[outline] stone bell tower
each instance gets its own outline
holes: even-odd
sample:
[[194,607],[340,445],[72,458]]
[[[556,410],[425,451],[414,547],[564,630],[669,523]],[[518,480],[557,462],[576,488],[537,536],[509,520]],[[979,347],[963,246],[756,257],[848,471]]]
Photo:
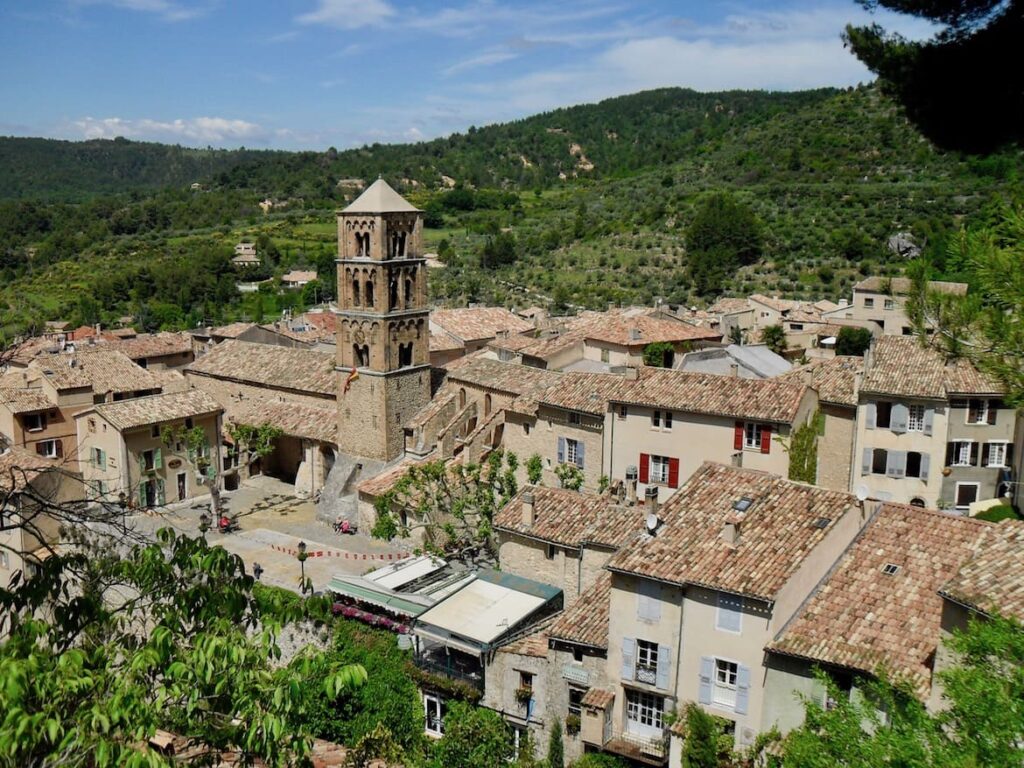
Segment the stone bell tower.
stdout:
[[422,214],[380,178],[346,208],[338,212],[338,282],[339,322],[337,340],[337,369],[339,373],[339,448],[343,454],[388,462],[404,452],[403,423],[430,400],[429,334],[427,291],[427,273],[422,244]]

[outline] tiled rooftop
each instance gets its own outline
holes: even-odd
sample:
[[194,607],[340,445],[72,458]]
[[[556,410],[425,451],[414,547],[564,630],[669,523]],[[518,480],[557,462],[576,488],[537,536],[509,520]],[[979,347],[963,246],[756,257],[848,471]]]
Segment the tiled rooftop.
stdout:
[[885,504],[852,545],[832,572],[769,646],[771,650],[874,674],[883,666],[899,676],[905,677],[922,698],[928,694],[930,682],[930,659],[939,640],[942,604],[938,591],[974,553],[990,524],[977,520],[909,506]]
[[646,345],[654,342],[711,341],[721,340],[722,333],[690,324],[680,320],[674,320],[646,315],[639,315],[627,317],[610,313],[590,324],[584,333],[587,339],[622,346]]
[[812,387],[816,389],[821,402],[853,407],[857,406],[856,378],[857,372],[862,369],[863,359],[859,357],[838,356],[831,358],[813,361],[782,375],[778,379],[796,382],[803,382],[806,375],[810,375]]
[[952,578],[941,587],[940,594],[985,613],[997,612],[1024,622],[1024,521],[1006,520],[986,530],[985,537],[976,556],[966,562]]
[[[850,495],[782,479],[766,473],[707,462],[663,505],[659,515],[664,522],[654,537],[644,534],[611,558],[608,568],[679,584],[693,584],[772,601],[807,556],[855,502]],[[739,543],[730,546],[722,537],[725,522],[739,519]],[[744,497],[754,500],[745,513],[737,513],[732,504]],[[815,523],[823,518],[832,522],[822,528]]]
[[51,409],[56,406],[42,392],[39,388],[23,388],[17,389],[1,388],[0,393],[0,401],[7,409],[16,414],[27,413]]
[[461,358],[450,363],[446,367],[448,381],[460,381],[516,395],[538,393],[560,381],[561,373],[513,363],[506,363],[494,360],[476,354]]
[[108,340],[101,343],[102,349],[108,349],[122,352],[132,360],[187,353],[192,351],[192,340],[190,334],[165,332],[156,334],[141,334],[133,338]]
[[750,311],[751,309],[748,298],[743,297],[722,297],[708,308],[709,313],[718,315],[723,314],[730,314],[739,312]]
[[317,280],[319,274],[315,271],[293,270],[281,276],[282,282],[288,283],[293,282],[297,283],[304,282],[309,282]]
[[13,447],[0,454],[0,492],[9,493],[21,490],[29,483],[42,471],[57,466],[56,462],[45,459],[32,452],[17,447]]
[[607,650],[610,604],[611,574],[603,571],[594,584],[579,597],[576,602],[549,627],[548,634],[550,638]]
[[605,689],[597,688],[589,688],[581,700],[581,704],[586,707],[591,707],[599,709],[606,709],[614,700],[615,696],[614,692]]
[[805,384],[777,378],[760,380],[646,367],[641,367],[635,381],[623,380],[618,389],[609,399],[614,402],[668,408],[673,410],[783,423],[793,423],[806,390]]
[[783,299],[776,297],[771,297],[761,294],[752,294],[749,299],[769,307],[781,313],[787,312],[801,308],[804,305],[799,301]]
[[336,397],[338,389],[338,378],[334,369],[335,359],[332,353],[315,350],[286,348],[272,345],[250,343],[234,340],[225,340],[189,365],[186,370],[191,374],[199,374],[264,386]]
[[438,326],[443,331],[464,343],[494,338],[500,331],[507,331],[510,335],[523,333],[534,329],[532,323],[501,307],[470,307],[453,309],[435,309],[430,314],[430,324]]
[[452,351],[463,349],[465,345],[460,340],[441,330],[435,331],[431,330],[429,337],[429,348],[431,352]]
[[97,413],[119,430],[123,430],[180,420],[191,417],[197,417],[222,411],[220,404],[210,396],[200,390],[193,389],[182,393],[161,394],[96,405],[91,409],[81,413]]
[[209,335],[214,338],[233,339],[239,336],[257,325],[256,323],[246,322],[237,322],[226,325],[209,329]]
[[888,335],[877,338],[867,355],[862,391],[877,394],[942,399],[958,394],[1000,394],[1003,390],[999,384],[982,373],[966,360],[945,361],[939,352],[922,346],[917,337]]
[[288,436],[310,439],[333,444],[337,444],[337,412],[332,408],[326,407],[322,408],[298,403],[267,400],[247,399],[242,401],[233,400],[227,405],[226,412],[228,418],[236,424],[260,425],[267,423],[280,429]]
[[607,409],[609,397],[620,389],[624,377],[616,374],[584,373],[571,373],[564,373],[558,384],[548,388],[538,397],[538,401],[561,408],[597,415],[603,415]]
[[121,393],[160,389],[160,380],[150,372],[136,364],[122,352],[110,349],[105,345],[95,347],[81,346],[76,353],[67,352],[37,359],[33,364],[58,390],[91,387],[96,394]]
[[[644,517],[642,507],[629,507],[618,505],[608,496],[540,486],[525,486],[495,516],[493,525],[496,529],[576,548],[588,543],[614,548],[621,547],[643,528]],[[530,527],[522,523],[522,494],[533,491],[534,497],[534,523]]]
[[[878,293],[884,293],[890,295],[908,295],[912,287],[912,280],[902,277],[891,277],[871,276],[855,284],[854,291]],[[929,281],[928,287],[932,290],[953,295],[965,295],[968,291],[968,285],[964,283],[935,281]]]

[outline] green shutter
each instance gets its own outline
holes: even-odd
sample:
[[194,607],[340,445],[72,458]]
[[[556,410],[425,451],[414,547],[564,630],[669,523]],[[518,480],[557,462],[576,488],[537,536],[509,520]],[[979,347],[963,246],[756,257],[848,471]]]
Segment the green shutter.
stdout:
[[138,500],[138,504],[140,508],[145,508],[146,504],[146,499],[145,484],[140,482],[137,492]]
[[191,446],[187,447],[187,455],[189,463],[194,466],[196,463],[196,453],[195,449]]
[[156,483],[156,500],[158,505],[163,505],[166,503],[165,490],[165,481],[161,478],[157,478]]
[[107,465],[107,456],[105,451],[101,449],[98,449],[99,457],[99,465],[101,469],[106,469]]
[[144,475],[146,471],[146,467],[145,456],[144,452],[138,455],[138,462],[140,474]]
[[154,451],[154,469],[162,469],[163,465],[162,458],[162,449],[156,448]]

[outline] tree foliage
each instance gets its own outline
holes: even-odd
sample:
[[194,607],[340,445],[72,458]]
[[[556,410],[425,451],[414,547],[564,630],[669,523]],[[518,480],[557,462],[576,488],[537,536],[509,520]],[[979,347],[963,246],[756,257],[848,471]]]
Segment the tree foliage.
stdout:
[[760,224],[751,209],[731,194],[720,192],[709,195],[704,199],[686,230],[686,241],[690,272],[697,293],[701,295],[713,295],[719,292],[726,277],[730,272],[742,266],[753,264],[760,257],[763,246],[763,237]]
[[514,759],[514,747],[510,727],[497,712],[456,701],[449,703],[444,723],[445,727],[444,735],[434,746],[431,763],[432,768],[480,768],[484,766],[502,766]]
[[775,354],[781,355],[787,350],[787,342],[784,327],[780,324],[776,324],[762,329],[761,336],[762,342]]
[[645,347],[643,351],[643,361],[645,365],[656,367],[668,367],[674,355],[674,348],[671,342],[652,342]]
[[836,346],[835,351],[837,355],[850,356],[863,356],[871,345],[872,335],[869,329],[850,326],[843,326],[836,337]]

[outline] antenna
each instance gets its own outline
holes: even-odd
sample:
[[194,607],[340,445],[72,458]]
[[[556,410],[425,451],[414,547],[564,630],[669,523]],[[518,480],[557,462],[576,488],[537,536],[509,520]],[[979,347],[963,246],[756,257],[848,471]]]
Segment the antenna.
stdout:
[[859,484],[855,490],[855,494],[858,501],[862,503],[867,499],[870,493],[870,489],[864,484]]
[[646,526],[649,533],[653,534],[657,528],[660,522],[658,516],[652,513],[646,516]]

